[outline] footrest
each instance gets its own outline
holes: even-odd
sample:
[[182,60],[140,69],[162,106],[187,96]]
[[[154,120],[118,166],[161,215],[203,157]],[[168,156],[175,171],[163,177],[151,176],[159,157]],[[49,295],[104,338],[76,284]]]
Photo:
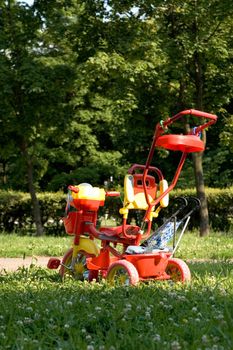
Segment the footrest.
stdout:
[[137,246],[131,245],[132,246],[128,246],[125,252],[127,254],[154,254],[160,252],[169,252],[169,248],[162,248],[164,249],[159,248],[155,248],[151,249],[150,247]]
[[[123,226],[117,226],[115,227],[100,227],[100,232],[104,235],[110,237],[116,237],[122,235]],[[140,229],[138,226],[128,225],[126,225],[126,233],[129,235],[137,235]]]
[[47,268],[52,269],[57,269],[60,265],[61,262],[60,259],[56,258],[50,258],[47,264]]

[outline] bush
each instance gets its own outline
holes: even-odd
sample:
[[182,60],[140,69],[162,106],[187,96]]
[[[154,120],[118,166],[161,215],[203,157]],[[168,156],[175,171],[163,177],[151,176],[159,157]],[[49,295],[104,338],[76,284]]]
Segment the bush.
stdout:
[[[233,186],[228,188],[206,188],[206,193],[208,204],[210,224],[212,229],[216,231],[230,231],[233,226]],[[182,195],[191,196],[196,196],[196,189],[188,189],[186,190],[176,190],[172,193],[171,197],[176,196],[184,196]],[[192,227],[198,228],[200,219],[198,212],[192,216],[191,223],[190,223]]]
[[[30,194],[26,193],[13,191],[0,191],[0,227],[1,231],[10,232],[14,232],[22,234],[34,234],[35,228],[32,217]],[[228,231],[232,228],[233,220],[233,187],[225,189],[220,189],[206,188],[206,193],[208,201],[210,221],[211,226],[213,230],[224,231]],[[65,234],[65,232],[61,218],[63,217],[66,204],[66,194],[59,192],[46,192],[38,194],[38,197],[41,209],[42,219],[46,235],[60,235]],[[110,218],[112,216],[116,218],[117,222],[121,222],[121,217],[119,213],[119,209],[122,205],[121,201],[116,198],[107,198],[104,207],[99,210],[99,217],[103,217],[107,212]],[[179,196],[195,196],[195,189],[189,189],[185,190],[176,190],[171,193],[171,204],[173,198]],[[189,228],[198,228],[200,219],[197,211],[192,217]],[[163,211],[161,211],[160,220],[157,222],[160,223],[163,216]]]
[[[7,232],[14,232],[22,234],[31,234],[35,233],[35,227],[32,216],[32,208],[31,199],[29,194],[17,191],[0,191],[0,230]],[[64,231],[63,225],[61,219],[64,214],[64,210],[66,203],[66,195],[61,192],[47,192],[43,193],[39,193],[38,197],[41,210],[42,222],[44,226],[45,234],[61,235]]]

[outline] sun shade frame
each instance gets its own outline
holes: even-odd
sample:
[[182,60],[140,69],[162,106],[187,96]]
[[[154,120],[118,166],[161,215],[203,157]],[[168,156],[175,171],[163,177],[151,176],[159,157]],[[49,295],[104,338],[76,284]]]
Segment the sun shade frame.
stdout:
[[171,134],[167,135],[164,135],[157,138],[155,146],[160,147],[162,147],[169,150],[185,152],[185,153],[198,152],[204,151],[205,148],[204,143],[198,136],[192,135],[178,135]]

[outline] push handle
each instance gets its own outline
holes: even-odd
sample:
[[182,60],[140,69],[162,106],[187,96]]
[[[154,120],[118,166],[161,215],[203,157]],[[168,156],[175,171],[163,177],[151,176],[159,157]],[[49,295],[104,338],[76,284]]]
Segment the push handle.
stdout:
[[[193,109],[190,110],[186,112],[188,112],[190,113],[184,113],[185,114],[189,114],[194,115],[198,117],[203,117],[207,119],[210,119],[216,122],[217,121],[217,117],[216,115],[201,111]],[[183,111],[185,112],[187,111]],[[180,112],[182,113],[184,112]]]
[[189,109],[191,110],[185,110],[180,112],[174,116],[162,122],[157,124],[157,129],[158,131],[157,136],[161,135],[166,127],[182,117],[183,116],[188,115],[192,115],[197,117],[209,119],[209,121],[203,124],[196,128],[195,133],[196,134],[207,127],[213,124],[217,121],[217,117],[216,115],[201,111],[193,109]]

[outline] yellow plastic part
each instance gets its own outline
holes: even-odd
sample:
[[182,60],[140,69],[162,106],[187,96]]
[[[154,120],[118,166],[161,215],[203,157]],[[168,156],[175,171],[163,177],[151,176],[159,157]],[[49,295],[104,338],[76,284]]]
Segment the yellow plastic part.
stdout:
[[153,218],[157,218],[159,214],[159,213],[162,208],[160,205],[158,208],[157,206],[157,209],[153,212],[150,213],[150,221],[154,220],[153,219]]
[[125,204],[132,203],[134,200],[134,180],[132,175],[128,174],[126,174],[124,180],[124,200]]
[[82,183],[77,186],[74,187],[76,187],[80,190],[79,191],[78,193],[72,192],[72,195],[73,199],[84,199],[95,200],[104,201],[105,199],[105,190],[97,187],[94,187],[90,184],[86,183]]
[[[164,179],[159,182],[160,191],[160,195],[162,194],[167,190],[168,186],[168,182]],[[169,194],[170,193],[166,194],[164,198],[161,199],[160,203],[161,207],[163,207],[164,208],[168,206],[169,202]]]
[[[123,219],[127,219],[129,210],[132,209],[136,209],[145,210],[149,207],[148,206],[144,192],[141,192],[134,194],[134,179],[132,175],[131,174],[127,174],[124,179],[124,207],[119,210],[120,214],[123,215]],[[149,194],[149,201],[150,203],[153,199]]]
[[123,214],[123,218],[126,219],[127,219],[129,210],[126,208],[124,207],[120,209],[119,212],[122,216]]
[[[137,193],[134,197],[134,199],[133,203],[128,206],[129,209],[139,209],[146,210],[148,207],[147,201],[146,200],[145,195],[142,191],[141,193]],[[152,200],[152,198],[149,194],[149,202],[153,201]]]
[[95,256],[99,255],[100,251],[100,250],[95,241],[91,240],[87,237],[83,236],[80,236],[79,243],[78,245],[73,245],[73,257],[76,257],[79,252],[80,251],[84,251],[89,254],[91,255],[95,255]]

